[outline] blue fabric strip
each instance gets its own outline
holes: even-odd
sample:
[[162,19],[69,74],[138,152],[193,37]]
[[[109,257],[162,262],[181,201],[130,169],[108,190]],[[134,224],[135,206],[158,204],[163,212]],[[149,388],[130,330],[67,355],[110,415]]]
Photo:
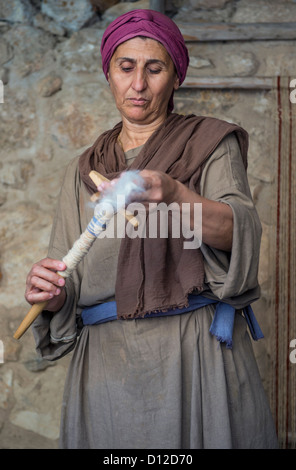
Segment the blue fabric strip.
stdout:
[[249,304],[248,306],[243,309],[244,315],[248,324],[251,335],[254,340],[258,340],[264,338],[263,332],[262,332],[260,327],[257,321],[254,313],[253,310]]
[[[216,337],[219,342],[225,342],[227,348],[232,348],[232,339],[235,314],[235,308],[230,305],[220,301],[209,299],[201,295],[188,295],[189,306],[181,309],[173,309],[166,312],[151,313],[140,318],[149,318],[163,316],[167,316],[186,313],[192,311],[210,304],[216,304],[216,308],[213,321],[209,331]],[[95,325],[111,321],[117,320],[117,311],[116,300],[93,306],[83,309],[81,316],[84,325]],[[263,338],[263,334],[257,321],[250,305],[242,309],[253,339],[256,340]]]
[[101,229],[106,229],[106,222],[102,223],[99,219],[97,219],[94,215],[87,227],[87,229],[91,235],[96,236],[97,236],[98,228],[99,227],[103,228]]

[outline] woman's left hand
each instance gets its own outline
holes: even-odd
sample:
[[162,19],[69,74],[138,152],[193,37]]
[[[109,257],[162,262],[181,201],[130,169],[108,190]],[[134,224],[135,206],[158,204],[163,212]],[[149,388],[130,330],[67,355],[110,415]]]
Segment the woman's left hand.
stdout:
[[149,170],[141,170],[140,175],[144,180],[144,191],[138,194],[134,194],[134,200],[138,202],[150,202],[159,203],[163,202],[167,204],[174,202],[178,202],[179,188],[180,183],[172,178],[164,172]]
[[[148,203],[152,202],[157,203],[163,202],[167,204],[174,202],[178,202],[179,198],[180,188],[181,183],[171,177],[163,172],[145,169],[139,172],[144,181],[144,191],[134,192],[128,199],[128,203],[135,202]],[[98,187],[99,191],[104,191],[115,185],[118,179],[115,179],[110,182],[104,182]]]

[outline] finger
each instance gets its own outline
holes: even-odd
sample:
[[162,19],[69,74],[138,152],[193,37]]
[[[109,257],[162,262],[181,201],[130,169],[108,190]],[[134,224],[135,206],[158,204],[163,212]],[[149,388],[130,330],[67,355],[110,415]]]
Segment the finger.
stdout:
[[61,293],[61,291],[65,285],[65,279],[64,279],[52,271],[51,271],[39,266],[34,266],[33,272],[38,273],[30,275],[26,286],[25,297],[28,302],[32,304],[44,301],[47,301]]
[[[28,293],[35,293],[39,291],[46,292],[50,294],[52,294],[52,296],[59,294],[60,292],[61,287],[64,287],[61,285],[60,287],[46,280],[36,276],[33,276],[31,280],[31,288],[28,289]],[[63,286],[65,281],[61,279],[61,280],[63,282]]]
[[36,293],[31,292],[25,295],[26,300],[32,305],[33,304],[44,302],[46,301],[47,302],[61,294],[61,291],[60,291],[55,294],[54,294],[50,292],[42,291],[38,291],[40,292],[34,292]]
[[34,265],[34,266],[31,271],[29,276],[28,283],[30,285],[33,287],[39,287],[37,288],[43,289],[43,285],[39,285],[41,281],[48,281],[46,282],[57,286],[63,286],[65,285],[65,281],[57,272],[39,265]]
[[98,191],[103,192],[103,193],[115,185],[118,180],[118,178],[115,179],[111,181],[105,181],[101,182],[99,186],[97,187]]
[[62,261],[50,258],[46,258],[37,263],[36,264],[53,271],[64,271],[66,268],[67,267],[65,263]]

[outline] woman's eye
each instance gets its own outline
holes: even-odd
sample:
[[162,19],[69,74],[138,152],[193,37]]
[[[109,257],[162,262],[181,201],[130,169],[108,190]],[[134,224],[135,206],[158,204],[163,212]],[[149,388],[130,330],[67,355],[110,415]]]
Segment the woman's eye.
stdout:
[[[121,65],[121,71],[125,73],[126,73],[130,72],[134,70],[134,67],[131,65],[125,65],[127,66]],[[151,74],[159,74],[161,71],[161,69],[157,68],[158,69],[150,68],[145,69]]]
[[160,69],[148,69],[151,74],[158,74],[162,71]]

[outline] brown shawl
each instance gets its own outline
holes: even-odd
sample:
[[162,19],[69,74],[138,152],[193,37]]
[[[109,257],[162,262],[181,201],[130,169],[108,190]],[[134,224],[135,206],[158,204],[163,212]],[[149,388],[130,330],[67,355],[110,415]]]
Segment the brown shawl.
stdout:
[[[180,308],[188,305],[188,294],[195,289],[204,290],[204,271],[202,254],[199,249],[183,249],[183,239],[171,238],[133,238],[126,237],[122,239],[118,261],[117,276],[115,292],[118,318],[131,318],[141,316],[148,312],[163,311],[173,308]],[[192,115],[184,116],[173,113],[166,120],[153,134],[148,140],[130,167],[130,169],[150,169],[164,172],[188,186],[191,190],[199,192],[199,184],[203,165],[225,136],[235,132],[239,143],[244,164],[247,169],[248,133],[237,125],[213,118]],[[119,123],[112,129],[102,134],[93,145],[82,154],[79,161],[79,170],[82,179],[90,193],[97,190],[88,175],[91,170],[95,170],[110,179],[117,177],[119,173],[127,169],[124,153],[116,141],[123,123]]]

